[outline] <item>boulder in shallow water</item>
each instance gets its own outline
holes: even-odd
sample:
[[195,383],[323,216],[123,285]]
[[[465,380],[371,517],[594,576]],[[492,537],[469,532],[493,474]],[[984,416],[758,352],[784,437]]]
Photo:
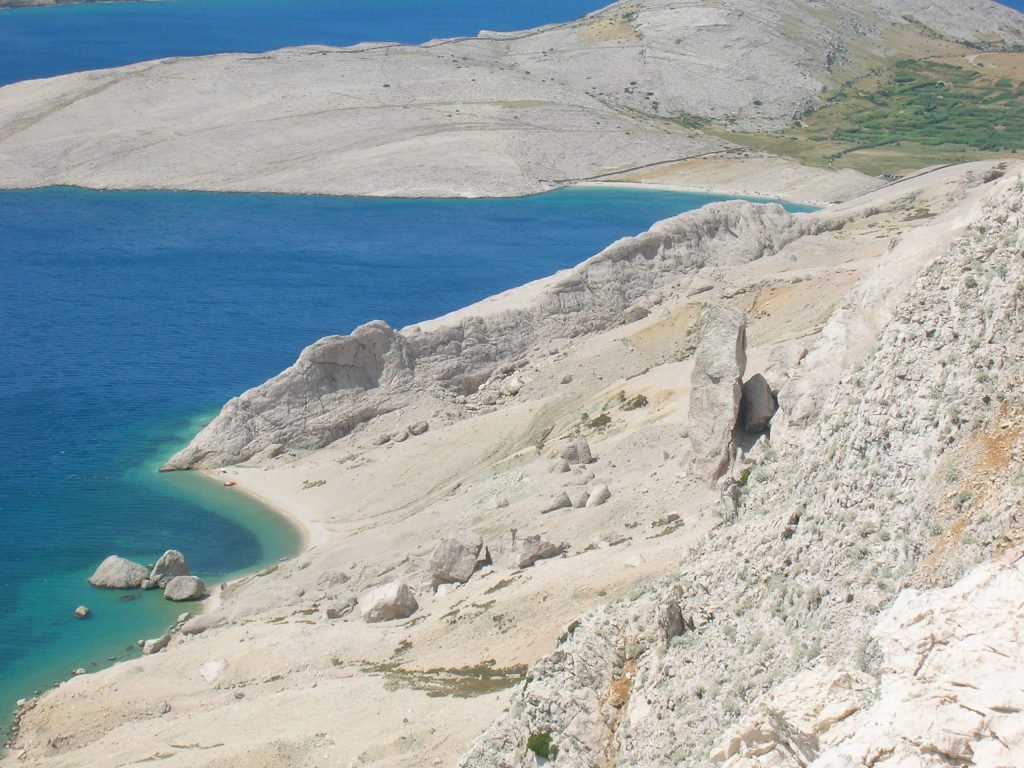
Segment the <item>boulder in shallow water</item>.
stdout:
[[144,566],[115,555],[111,555],[105,559],[87,581],[91,585],[98,588],[113,589],[132,589],[139,588],[150,573]]
[[202,580],[194,576],[188,575],[174,577],[168,582],[164,590],[164,598],[177,602],[197,599],[201,597],[205,594],[205,585]]
[[410,587],[404,581],[394,581],[364,592],[360,597],[358,602],[363,619],[369,623],[373,623],[406,618],[414,613],[419,607]]
[[176,550],[168,550],[159,558],[148,578],[160,588],[165,588],[172,579],[179,576],[189,576],[190,572],[183,554]]
[[79,605],[74,611],[73,614],[76,618],[81,619],[87,618],[92,614],[89,608],[83,605]]

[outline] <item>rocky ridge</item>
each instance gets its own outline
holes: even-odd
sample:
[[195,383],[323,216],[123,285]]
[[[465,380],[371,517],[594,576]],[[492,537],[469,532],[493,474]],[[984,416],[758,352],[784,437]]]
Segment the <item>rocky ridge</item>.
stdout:
[[701,158],[724,159],[745,169],[741,175],[761,178],[753,191],[744,183],[730,189],[827,202],[866,192],[880,183],[852,172],[818,172],[807,185],[807,169],[743,150],[701,128],[764,130],[788,127],[842,82],[893,60],[985,49],[1006,49],[1024,45],[1024,16],[988,0],[909,3],[881,0],[853,4],[829,0],[678,2],[674,0],[623,0],[575,22],[513,33],[434,41],[419,46],[364,44],[349,48],[305,47],[255,55],[237,54],[165,60],[12,85],[0,90],[0,187],[25,187],[62,184],[104,189],[145,188],[403,196],[500,196],[533,193],[585,180],[604,181]]
[[[825,212],[779,219],[786,243],[763,250],[765,222],[744,226],[745,241],[721,229],[697,229],[688,250],[660,247],[669,228],[623,243],[620,280],[637,274],[637,298],[591,331],[564,337],[563,328],[600,311],[581,301],[565,316],[534,311],[558,276],[399,333],[404,339],[435,338],[470,325],[508,335],[508,317],[539,318],[537,336],[522,351],[517,340],[474,338],[513,351],[485,365],[470,394],[426,377],[421,391],[396,388],[399,404],[322,448],[307,451],[271,443],[246,462],[209,473],[299,517],[309,536],[301,556],[209,590],[202,615],[182,617],[167,634],[142,643],[143,657],[74,678],[21,707],[8,764],[112,766],[156,760],[167,766],[375,765],[380,768],[452,763],[511,701],[509,720],[492,728],[468,758],[487,765],[530,763],[547,737],[563,765],[594,765],[593,745],[624,764],[657,765],[668,756],[701,764],[724,745],[736,760],[775,748],[752,702],[808,668],[819,668],[830,689],[857,704],[858,682],[882,669],[882,648],[849,637],[854,662],[830,651],[831,633],[847,618],[866,633],[903,582],[921,590],[950,581],[984,554],[983,540],[1002,522],[959,524],[968,493],[981,510],[1015,515],[1018,422],[1013,413],[979,434],[964,425],[936,468],[910,448],[933,427],[917,410],[921,399],[972,407],[991,392],[953,381],[933,391],[937,354],[952,353],[950,376],[969,382],[975,360],[955,356],[968,345],[990,352],[973,338],[976,315],[954,322],[913,275],[956,245],[936,271],[953,285],[949,303],[975,301],[1016,312],[1000,270],[1004,257],[977,259],[997,276],[974,272],[975,289],[956,280],[964,266],[997,241],[994,223],[1020,176],[1020,164],[992,162],[938,170]],[[706,366],[696,364],[706,319],[721,305],[746,314],[746,346],[729,343],[726,356],[745,356],[748,391],[760,374],[785,411],[770,416],[771,435],[715,433],[738,448],[718,490],[692,476],[690,392]],[[941,552],[901,581],[883,571],[893,554],[875,570],[873,542],[905,536]],[[957,484],[934,487],[939,517],[919,526],[902,521],[929,507],[926,493],[915,494],[915,510],[886,510],[888,485],[917,482],[917,470]],[[866,396],[875,380],[898,407],[885,460],[867,471],[854,462],[846,433],[874,444],[889,423],[884,404]],[[916,316],[941,319],[963,337],[924,341],[917,357]],[[799,681],[794,695],[779,698],[799,727],[819,711]],[[443,343],[435,359],[413,357],[413,377],[473,350]],[[876,536],[857,519],[861,493],[869,493],[881,519]],[[797,485],[811,510],[793,519],[786,489]],[[1013,365],[1006,365],[977,386],[1004,387]],[[842,480],[820,510],[818,490],[835,476]],[[1016,350],[1012,331],[997,327],[993,342]],[[386,361],[369,366],[376,376],[405,370]],[[335,367],[336,380],[359,387],[360,377]],[[775,432],[800,402],[804,417]],[[728,413],[735,418],[735,390],[729,377]],[[826,396],[804,399],[811,379]],[[675,575],[681,556],[689,583]],[[835,511],[846,495],[856,507]],[[605,289],[592,273],[583,284]],[[1018,279],[1011,262],[1005,282]]]
[[733,202],[716,204],[660,222],[640,236],[622,239],[574,269],[536,283],[529,305],[508,309],[481,304],[422,329],[416,326],[397,332],[379,320],[360,327],[349,336],[326,337],[304,350],[296,364],[271,380],[228,402],[220,413],[186,448],[167,461],[164,470],[217,467],[242,462],[273,446],[314,450],[330,443],[375,417],[400,408],[415,392],[436,391],[444,400],[472,394],[495,373],[506,375],[515,370],[517,359],[540,339],[581,337],[645,315],[659,302],[658,294],[706,267],[724,267],[765,257],[807,233],[843,226],[843,218],[822,217],[810,220],[786,212],[781,206]]
[[[1024,403],[1020,398],[1024,268],[1020,256],[1024,186],[1018,174],[999,183],[999,194],[988,197],[972,226],[946,251],[932,254],[861,361],[842,373],[795,441],[764,456],[741,491],[737,520],[720,528],[687,557],[679,572],[621,602],[584,616],[555,654],[537,663],[513,700],[510,714],[490,729],[464,757],[461,766],[531,766],[530,735],[550,735],[561,765],[704,765],[713,755],[734,765],[851,765],[869,752],[878,766],[890,756],[914,755],[926,765],[944,765],[978,754],[1013,754],[1020,742],[998,744],[983,724],[1000,722],[1003,702],[992,694],[979,716],[954,701],[946,716],[890,723],[882,704],[864,716],[880,740],[865,732],[835,753],[809,739],[790,750],[781,736],[729,737],[720,745],[724,729],[741,720],[754,701],[812,665],[845,665],[850,671],[843,684],[855,698],[882,670],[885,695],[902,695],[890,676],[904,674],[908,661],[893,662],[896,646],[913,642],[869,633],[878,613],[903,589],[948,586],[972,566],[1022,538],[1018,511],[1024,492],[1018,480],[1024,448]],[[900,729],[931,728],[926,738],[900,739]],[[837,722],[857,711],[855,707],[830,715]],[[994,632],[983,637],[994,643],[1007,636]],[[965,734],[956,724],[975,716]],[[787,409],[786,387],[778,398]]]

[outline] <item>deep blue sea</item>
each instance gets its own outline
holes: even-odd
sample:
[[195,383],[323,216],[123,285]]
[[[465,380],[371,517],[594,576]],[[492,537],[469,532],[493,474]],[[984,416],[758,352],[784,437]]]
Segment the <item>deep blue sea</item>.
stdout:
[[[22,80],[115,66],[164,57],[230,52],[259,52],[287,46],[314,44],[347,45],[365,41],[419,43],[433,38],[474,35],[480,30],[513,31],[542,24],[571,20],[609,4],[599,0],[383,0],[157,0],[153,2],[92,3],[60,7],[0,11],[0,85]],[[1009,0],[1003,4],[1024,11],[1024,0]]]
[[512,31],[549,23],[572,20],[608,4],[598,0],[401,0],[160,0],[153,2],[95,3],[61,7],[0,11],[0,85],[23,80],[120,65],[159,58],[227,52],[260,52],[283,47],[313,44],[348,45],[366,41],[418,43],[437,38],[478,34],[479,30]]
[[[132,601],[87,586],[83,579],[110,552],[151,562],[166,548],[182,549],[196,573],[211,580],[294,553],[297,543],[293,530],[228,487],[186,474],[157,474],[156,467],[227,399],[292,364],[302,347],[324,335],[348,332],[365,321],[380,317],[396,327],[429,318],[576,263],[620,237],[641,231],[657,220],[703,205],[710,197],[652,191],[577,189],[512,200],[404,200],[160,192],[101,192],[54,188],[0,192],[0,622],[0,723],[16,699],[66,676],[74,667],[93,669],[135,652],[133,640],[158,635],[181,609],[152,591]],[[86,622],[73,619],[72,610],[83,602],[95,612]]]

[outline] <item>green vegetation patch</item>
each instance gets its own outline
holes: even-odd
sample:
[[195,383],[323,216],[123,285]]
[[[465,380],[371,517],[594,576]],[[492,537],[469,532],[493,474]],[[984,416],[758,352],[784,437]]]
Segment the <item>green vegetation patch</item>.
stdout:
[[724,131],[710,131],[721,137],[746,146],[792,157],[798,161],[815,165],[853,168],[872,175],[906,173],[926,166],[994,157],[1024,149],[1024,83],[1005,77],[993,77],[965,66],[926,60],[906,60],[895,63],[887,69],[849,83],[837,90],[822,108],[804,114],[802,127],[780,133],[747,134]]
[[531,751],[538,756],[545,759],[554,759],[557,753],[557,749],[553,746],[552,741],[551,734],[547,732],[541,733],[533,733],[528,737],[527,744],[527,749]]
[[526,678],[527,665],[518,665],[506,668],[497,668],[492,660],[475,666],[452,669],[441,668],[426,670],[406,669],[395,663],[365,663],[360,666],[367,674],[382,675],[385,679],[385,686],[388,690],[413,689],[425,691],[429,697],[449,697],[468,698],[500,691],[512,687]]
[[1004,78],[994,82],[978,72],[943,63],[910,60],[897,63],[870,88],[864,89],[853,86],[834,103],[812,114],[806,123],[812,141],[828,140],[854,144],[861,148],[906,141],[928,146],[954,144],[987,151],[1003,151],[1024,148],[1024,85]]

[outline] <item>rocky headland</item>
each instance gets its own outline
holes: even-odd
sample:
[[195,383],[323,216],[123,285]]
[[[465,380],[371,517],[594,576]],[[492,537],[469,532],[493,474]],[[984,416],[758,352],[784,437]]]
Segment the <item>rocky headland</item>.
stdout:
[[[171,766],[351,765],[420,766],[634,765],[841,766],[916,760],[921,765],[1015,765],[1020,756],[1020,707],[1004,682],[1019,674],[1020,485],[1024,424],[1020,411],[1023,165],[994,161],[932,171],[812,214],[789,214],[776,205],[718,204],[658,223],[648,233],[620,241],[577,267],[418,326],[396,330],[379,323],[311,345],[290,369],[231,402],[167,468],[198,467],[292,516],[307,532],[305,552],[296,559],[209,590],[205,611],[146,643],[143,657],[76,678],[23,705],[7,762],[16,766],[120,765],[156,760]],[[115,578],[134,579],[143,572],[118,563]]]
[[379,43],[343,48],[313,47],[157,61],[0,88],[0,187],[75,185],[92,188],[144,188],[403,196],[507,196],[539,192],[581,181],[633,180],[822,203],[850,198],[880,184],[856,172],[813,169],[732,143],[729,132],[770,130],[792,126],[842,84],[895,61],[1020,48],[1024,43],[1024,16],[986,1],[901,2],[878,0],[853,4],[827,0],[680,2],[673,0],[624,0],[577,21],[520,32],[434,41],[418,46]]

